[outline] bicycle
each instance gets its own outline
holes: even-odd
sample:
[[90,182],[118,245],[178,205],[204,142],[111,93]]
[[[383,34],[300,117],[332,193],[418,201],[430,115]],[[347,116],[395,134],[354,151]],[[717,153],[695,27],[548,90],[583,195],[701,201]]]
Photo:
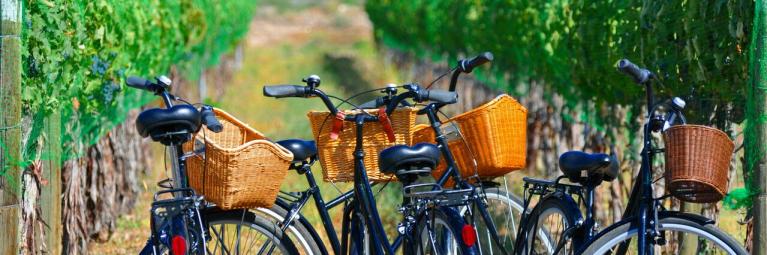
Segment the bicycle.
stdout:
[[[544,227],[546,233],[559,235],[561,241],[557,243],[554,253],[597,254],[632,254],[630,248],[638,254],[674,254],[680,250],[678,246],[667,245],[670,240],[686,240],[696,253],[717,254],[746,254],[745,250],[731,237],[714,226],[714,221],[699,215],[667,210],[661,202],[670,196],[653,197],[652,163],[655,155],[665,151],[655,147],[652,141],[652,133],[663,132],[663,127],[675,124],[674,120],[680,120],[684,125],[684,119],[681,110],[685,105],[680,98],[655,104],[652,83],[655,76],[648,70],[641,68],[625,59],[618,61],[618,70],[632,77],[635,82],[645,87],[648,114],[643,129],[643,145],[641,167],[636,180],[632,188],[630,198],[622,220],[598,232],[593,214],[594,196],[594,189],[604,181],[612,181],[618,174],[618,164],[616,156],[598,153],[592,154],[579,151],[572,151],[562,154],[559,159],[559,166],[564,175],[552,181],[529,178],[524,178],[525,192],[525,209],[532,196],[537,195],[540,199],[531,212],[522,219],[516,246],[520,248],[515,254],[534,254],[543,249],[529,237],[538,233],[537,229],[548,223],[557,224]],[[667,110],[667,116],[659,115],[655,112],[662,107]],[[584,205],[586,212],[585,219],[581,214],[580,205]],[[564,179],[568,179],[572,184],[559,183]],[[579,197],[579,202],[575,202],[574,196]]]
[[[186,174],[186,158],[196,155],[204,155],[204,149],[185,153],[181,145],[190,140],[193,134],[199,131],[203,132],[202,125],[214,132],[222,132],[223,126],[216,118],[211,106],[203,105],[199,110],[191,104],[169,93],[171,80],[164,76],[158,76],[154,82],[139,77],[128,77],[126,84],[130,87],[148,91],[162,98],[165,107],[148,109],[140,113],[136,121],[136,128],[140,134],[164,145],[171,160],[172,177],[157,183],[161,190],[155,193],[151,207],[150,226],[150,236],[145,247],[138,253],[143,255],[156,254],[251,254],[251,252],[285,254],[297,254],[297,250],[290,239],[283,235],[282,231],[267,219],[246,209],[224,210],[207,201],[190,187]],[[181,101],[185,104],[174,104],[173,101]]]
[[[422,108],[418,114],[429,116],[429,122],[435,131],[435,137],[441,153],[448,167],[438,180],[439,184],[443,185],[449,180],[453,180],[453,187],[474,190],[468,197],[470,206],[464,206],[460,208],[461,215],[465,215],[468,221],[479,223],[474,225],[477,230],[476,243],[483,253],[498,253],[503,254],[513,249],[514,240],[523,205],[521,199],[508,191],[508,184],[505,179],[502,184],[490,182],[470,182],[462,178],[457,170],[456,164],[447,144],[447,134],[443,134],[437,112],[447,104],[431,103]],[[328,254],[323,243],[309,223],[300,215],[300,211],[310,198],[314,197],[316,206],[323,221],[326,233],[335,233],[327,215],[328,210],[351,198],[351,192],[347,192],[327,203],[323,201],[310,167],[317,159],[309,157],[316,154],[315,142],[293,139],[276,142],[287,148],[293,148],[294,154],[301,155],[291,168],[306,176],[309,187],[306,191],[291,193],[284,193],[274,207],[257,209],[262,213],[281,223],[284,229],[292,234],[294,240],[299,240],[297,245],[308,254]],[[458,61],[458,65],[440,77],[452,73],[450,89],[454,90],[460,73],[470,73],[476,67],[493,60],[492,54],[484,53],[473,58]],[[392,85],[380,91],[386,95],[359,105],[360,109],[375,109],[389,104],[397,93],[397,86]],[[328,234],[330,244],[335,246],[338,242],[334,235]],[[503,227],[497,230],[496,225]],[[474,216],[481,216],[478,220]],[[336,252],[338,247],[333,247]]]
[[[506,254],[514,249],[515,234],[517,233],[517,226],[522,215],[523,207],[523,201],[508,190],[508,184],[504,176],[502,184],[482,179],[476,176],[465,179],[461,175],[454,157],[448,145],[452,135],[462,140],[460,128],[456,125],[451,125],[444,129],[443,122],[438,115],[446,104],[432,102],[419,109],[418,115],[427,115],[429,125],[433,131],[436,143],[440,149],[446,165],[446,170],[438,179],[437,183],[442,186],[453,180],[452,187],[458,189],[473,189],[472,194],[468,197],[469,205],[461,208],[462,214],[470,221],[482,224],[474,224],[482,234],[477,234],[477,243],[483,253],[493,253]],[[430,83],[433,84],[447,74],[451,74],[448,91],[455,91],[458,79],[462,73],[471,73],[475,68],[493,60],[493,55],[489,51],[471,58],[459,60],[457,65]],[[360,105],[359,107],[365,109],[375,109],[390,102],[397,90],[390,88],[383,91],[386,95]],[[540,240],[552,246],[553,240]]]
[[[412,99],[417,102],[430,101],[448,104],[455,103],[457,97],[454,92],[421,90],[417,85],[403,86],[407,92],[394,96],[386,106],[380,109],[378,115],[372,115],[364,111],[344,115],[331,102],[329,96],[317,88],[320,84],[320,78],[314,75],[303,80],[307,86],[293,85],[264,86],[264,95],[270,97],[319,97],[330,111],[330,116],[336,116],[335,123],[351,122],[355,123],[356,137],[354,155],[354,189],[325,204],[309,167],[316,161],[316,147],[312,141],[290,140],[278,142],[299,156],[294,158],[293,168],[306,176],[311,188],[301,193],[292,206],[278,200],[277,204],[290,208],[281,225],[284,231],[297,219],[303,218],[298,212],[313,196],[335,254],[392,254],[401,247],[406,254],[449,253],[476,254],[473,244],[474,230],[472,225],[466,224],[453,205],[464,203],[463,198],[472,190],[441,190],[433,183],[418,183],[419,177],[429,174],[439,161],[440,151],[433,144],[397,145],[386,149],[380,153],[379,167],[382,172],[395,175],[398,180],[403,183],[403,206],[400,210],[403,215],[403,220],[398,226],[398,234],[394,241],[390,242],[381,222],[370,182],[364,165],[363,138],[363,128],[365,123],[382,121],[383,125],[387,125],[386,119],[403,100]],[[340,242],[327,210],[338,205],[345,202],[342,224],[342,238]],[[416,191],[427,186],[428,191]],[[310,225],[303,225],[303,229],[311,229]],[[323,248],[319,249],[322,254],[327,253]],[[317,243],[318,247],[324,247],[321,243]]]

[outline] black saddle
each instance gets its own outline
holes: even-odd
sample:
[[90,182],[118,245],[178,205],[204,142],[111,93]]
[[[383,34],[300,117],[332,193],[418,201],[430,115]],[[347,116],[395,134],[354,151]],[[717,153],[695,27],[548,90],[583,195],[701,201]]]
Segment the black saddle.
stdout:
[[153,140],[158,141],[162,139],[161,137],[171,134],[193,133],[198,131],[201,126],[201,113],[192,105],[176,105],[168,109],[156,108],[146,110],[140,113],[136,121],[136,127],[140,135],[143,137],[151,136]]
[[412,166],[418,166],[427,167],[433,169],[439,163],[440,157],[440,151],[435,145],[428,143],[420,143],[413,146],[401,145],[392,146],[380,152],[379,156],[379,168],[382,173],[389,174],[394,174],[397,170],[409,168]]
[[314,157],[317,153],[317,149],[315,141],[308,140],[292,139],[286,139],[288,140],[277,141],[276,143],[292,152],[293,154],[293,163],[300,163],[310,158]]
[[585,182],[597,184],[602,181],[612,181],[617,177],[619,168],[618,160],[614,156],[610,156],[606,154],[599,153],[591,154],[579,151],[570,151],[563,154],[559,157],[559,165],[560,169],[572,182],[583,183]]

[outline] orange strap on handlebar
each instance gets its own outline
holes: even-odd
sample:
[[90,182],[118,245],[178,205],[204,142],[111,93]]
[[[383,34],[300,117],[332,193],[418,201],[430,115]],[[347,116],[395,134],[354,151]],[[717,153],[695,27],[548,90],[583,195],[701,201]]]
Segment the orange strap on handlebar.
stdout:
[[341,131],[343,130],[345,115],[343,112],[339,111],[334,118],[332,128],[330,134],[330,139],[333,140],[337,140]]
[[385,107],[380,107],[378,112],[378,116],[379,122],[382,126],[383,129],[386,134],[389,141],[390,142],[394,142],[395,138],[393,130],[390,119],[387,116]]

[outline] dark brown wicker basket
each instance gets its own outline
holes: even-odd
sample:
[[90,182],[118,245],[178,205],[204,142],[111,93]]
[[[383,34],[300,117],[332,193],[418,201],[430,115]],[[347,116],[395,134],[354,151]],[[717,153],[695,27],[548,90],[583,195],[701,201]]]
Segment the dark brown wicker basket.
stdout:
[[670,128],[664,132],[667,188],[671,194],[683,201],[699,203],[719,202],[728,191],[729,174],[728,170],[734,147],[732,140],[723,132],[714,128],[696,125],[678,125]]

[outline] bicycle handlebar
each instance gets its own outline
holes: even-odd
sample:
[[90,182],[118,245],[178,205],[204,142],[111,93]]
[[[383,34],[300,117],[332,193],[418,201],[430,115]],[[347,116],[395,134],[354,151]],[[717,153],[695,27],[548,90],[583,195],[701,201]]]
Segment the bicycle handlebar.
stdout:
[[464,59],[458,61],[458,65],[453,72],[451,78],[449,87],[449,91],[455,91],[456,86],[458,78],[461,73],[471,73],[475,67],[493,61],[494,58],[492,53],[489,52],[485,52],[471,59]]
[[385,97],[377,97],[377,98],[359,105],[358,104],[358,108],[363,109],[376,109],[386,104],[384,98]]
[[[385,106],[386,115],[391,115],[394,109],[405,99],[412,98],[417,102],[430,101],[446,104],[451,104],[457,102],[457,94],[454,92],[439,90],[427,90],[421,89],[419,85],[415,84],[408,84],[403,86],[409,91],[394,96],[389,102],[381,98],[363,104],[359,107],[364,109],[377,108]],[[263,94],[268,97],[282,98],[283,97],[309,97],[316,96],[321,98],[332,115],[337,115],[339,110],[332,103],[327,95],[322,91],[312,86],[288,85],[266,85],[263,90]],[[346,120],[354,120],[350,115]]]
[[132,77],[128,77],[126,81],[126,85],[130,87],[145,90],[149,90],[148,88],[151,84],[149,81],[143,78],[130,76]]
[[307,87],[298,85],[272,85],[268,86],[264,86],[263,93],[265,96],[278,98],[289,97],[305,97],[307,93]]
[[420,102],[421,101],[431,101],[444,104],[452,104],[457,102],[457,98],[458,96],[456,92],[442,90],[438,90],[422,90],[418,93],[421,98]]
[[646,69],[638,67],[637,65],[631,62],[627,59],[621,59],[617,64],[617,69],[622,72],[632,77],[637,84],[643,84],[649,81],[653,76],[652,72]]
[[202,121],[205,126],[210,130],[216,133],[218,133],[222,131],[223,130],[223,126],[218,120],[216,117],[212,107],[207,105],[205,105],[201,107],[201,111]]
[[467,60],[468,59],[460,60],[458,64],[458,69],[462,72],[467,73],[471,73],[475,67],[479,66],[486,63],[491,62],[493,59],[493,54],[489,52],[485,52],[471,59]]
[[[170,87],[171,81],[167,76],[159,76],[155,78],[156,84],[146,79],[139,77],[131,76],[126,79],[126,85],[130,87],[147,91],[152,92],[162,97],[167,108],[171,108],[173,105],[172,100],[179,100],[179,98],[168,93],[168,88]],[[202,124],[206,126],[210,130],[216,133],[223,131],[223,126],[216,117],[212,107],[204,104],[200,109]]]

